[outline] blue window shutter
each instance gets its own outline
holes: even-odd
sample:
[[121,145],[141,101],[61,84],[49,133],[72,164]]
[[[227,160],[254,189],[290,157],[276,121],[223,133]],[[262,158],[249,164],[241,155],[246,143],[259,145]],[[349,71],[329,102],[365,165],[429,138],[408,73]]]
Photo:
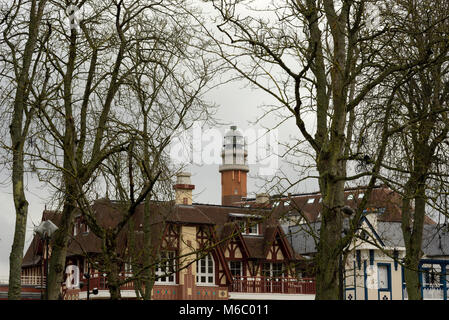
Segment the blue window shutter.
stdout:
[[361,252],[360,250],[356,250],[356,257],[358,269],[359,271],[361,268]]

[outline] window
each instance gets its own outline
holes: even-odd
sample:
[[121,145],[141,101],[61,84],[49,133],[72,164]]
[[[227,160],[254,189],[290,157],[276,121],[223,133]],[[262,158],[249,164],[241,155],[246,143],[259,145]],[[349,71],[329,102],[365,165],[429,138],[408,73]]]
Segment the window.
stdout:
[[281,263],[272,263],[272,276],[274,277],[278,277],[283,276],[283,264]]
[[252,235],[258,235],[259,231],[258,233],[258,223],[252,222],[253,223],[249,223],[247,227],[247,234]]
[[347,200],[353,200],[354,199],[354,195],[352,194],[350,194],[347,198]]
[[307,204],[311,204],[315,202],[315,198],[310,198],[307,200]]
[[283,275],[283,264],[281,263],[264,263],[262,272],[263,276],[268,277],[282,277]]
[[389,284],[390,278],[390,270],[389,265],[379,264],[378,267],[378,286],[379,290],[389,290],[390,288],[390,282]]
[[428,268],[423,268],[423,276],[424,274],[423,281],[423,287],[435,287],[433,286],[439,287],[441,282],[439,274],[440,272],[432,267]]
[[86,258],[84,258],[83,263],[83,273],[86,274],[90,271],[92,270],[89,270],[88,261],[88,259]]
[[73,235],[76,236],[78,233],[78,224],[79,223],[75,222],[73,231]]
[[359,195],[358,193],[358,199],[362,199],[364,197],[364,193],[360,193]]
[[125,277],[131,277],[132,275],[132,264],[130,263],[125,263],[124,268]]
[[229,264],[231,275],[234,277],[242,276],[243,275],[242,264],[240,261],[230,261]]
[[259,233],[259,225],[258,223],[254,221],[248,222],[245,221],[245,222],[242,221],[240,227],[242,231],[242,234],[249,235],[258,235]]
[[369,234],[365,231],[367,230],[362,230],[360,234],[360,238],[363,240],[367,240],[369,238]]
[[161,283],[175,283],[175,251],[164,251],[160,253],[160,260],[156,268],[155,273],[157,277],[156,282]]
[[208,256],[203,256],[202,258],[197,261],[196,266],[197,266],[196,271],[197,275],[196,276],[196,280],[197,284],[214,284],[215,282],[214,262],[212,257],[211,254],[206,255]]

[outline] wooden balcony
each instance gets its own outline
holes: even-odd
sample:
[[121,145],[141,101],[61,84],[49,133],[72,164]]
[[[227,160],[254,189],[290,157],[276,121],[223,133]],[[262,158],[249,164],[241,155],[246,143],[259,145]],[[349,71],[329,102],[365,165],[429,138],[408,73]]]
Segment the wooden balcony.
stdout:
[[[290,294],[306,294],[308,295],[316,293],[315,278],[302,278],[300,279],[288,277],[268,277],[258,276],[254,277],[248,276],[235,277],[228,288],[229,292],[248,293],[267,293]],[[106,277],[102,274],[96,273],[90,279],[90,290],[96,288],[99,290],[108,290]],[[133,282],[129,282],[119,288],[122,290],[134,290]],[[84,285],[81,291],[87,291],[87,280],[83,279]],[[131,276],[123,273],[120,276]],[[156,283],[155,288],[159,287]]]
[[311,278],[301,278],[301,279],[285,277],[268,277],[258,276],[254,277],[248,276],[238,276],[240,277],[235,277],[232,283],[229,287],[229,292],[250,293],[271,293],[294,294],[315,294],[316,292],[315,279]]
[[[45,287],[46,282],[46,278],[39,275],[33,276],[29,276],[21,275],[21,285],[24,286],[34,286]],[[0,277],[0,285],[8,285],[9,279],[8,275],[3,277]]]

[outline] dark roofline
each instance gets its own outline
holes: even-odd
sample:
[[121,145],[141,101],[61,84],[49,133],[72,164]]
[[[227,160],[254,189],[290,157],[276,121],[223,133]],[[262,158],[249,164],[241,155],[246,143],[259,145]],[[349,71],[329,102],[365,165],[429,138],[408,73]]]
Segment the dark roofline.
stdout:
[[[273,199],[279,200],[288,199],[289,197],[308,196],[317,195],[321,195],[321,191],[314,191],[316,192],[298,193],[291,194],[285,195],[276,195],[270,196],[270,200],[275,200]],[[355,187],[345,188],[344,191],[345,192],[363,190],[365,190],[369,188],[368,186],[361,186],[359,187]],[[377,185],[371,188],[374,189],[384,188],[387,186],[382,184],[381,185]],[[255,198],[247,198],[246,200],[247,202],[254,201],[257,199]]]
[[[237,209],[235,208],[249,210],[254,210],[255,208],[239,206],[237,205],[233,206],[229,205],[219,205],[215,204],[197,203],[192,203],[192,206],[196,205],[201,206],[207,206],[224,208],[228,208]],[[261,207],[263,208],[257,208],[257,210],[263,209],[266,210],[270,210],[273,208],[267,208]]]
[[[317,191],[315,192],[303,193],[299,193],[287,195],[284,197],[291,197],[298,196],[317,195],[321,195],[321,191]],[[368,186],[358,186],[360,187],[354,187],[346,188],[345,187],[344,192],[352,191],[365,190],[369,188]],[[376,185],[371,188],[373,189],[377,189],[386,187],[387,186],[382,184],[380,185]]]

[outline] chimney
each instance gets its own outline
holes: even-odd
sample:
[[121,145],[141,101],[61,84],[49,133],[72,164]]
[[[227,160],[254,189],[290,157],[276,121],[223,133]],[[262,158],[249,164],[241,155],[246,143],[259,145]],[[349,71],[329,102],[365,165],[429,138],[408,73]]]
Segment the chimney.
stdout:
[[195,187],[195,186],[191,184],[191,174],[187,172],[181,172],[177,174],[177,179],[176,183],[173,187],[175,190],[175,203],[178,204],[182,204],[191,205],[192,203],[192,191]]

